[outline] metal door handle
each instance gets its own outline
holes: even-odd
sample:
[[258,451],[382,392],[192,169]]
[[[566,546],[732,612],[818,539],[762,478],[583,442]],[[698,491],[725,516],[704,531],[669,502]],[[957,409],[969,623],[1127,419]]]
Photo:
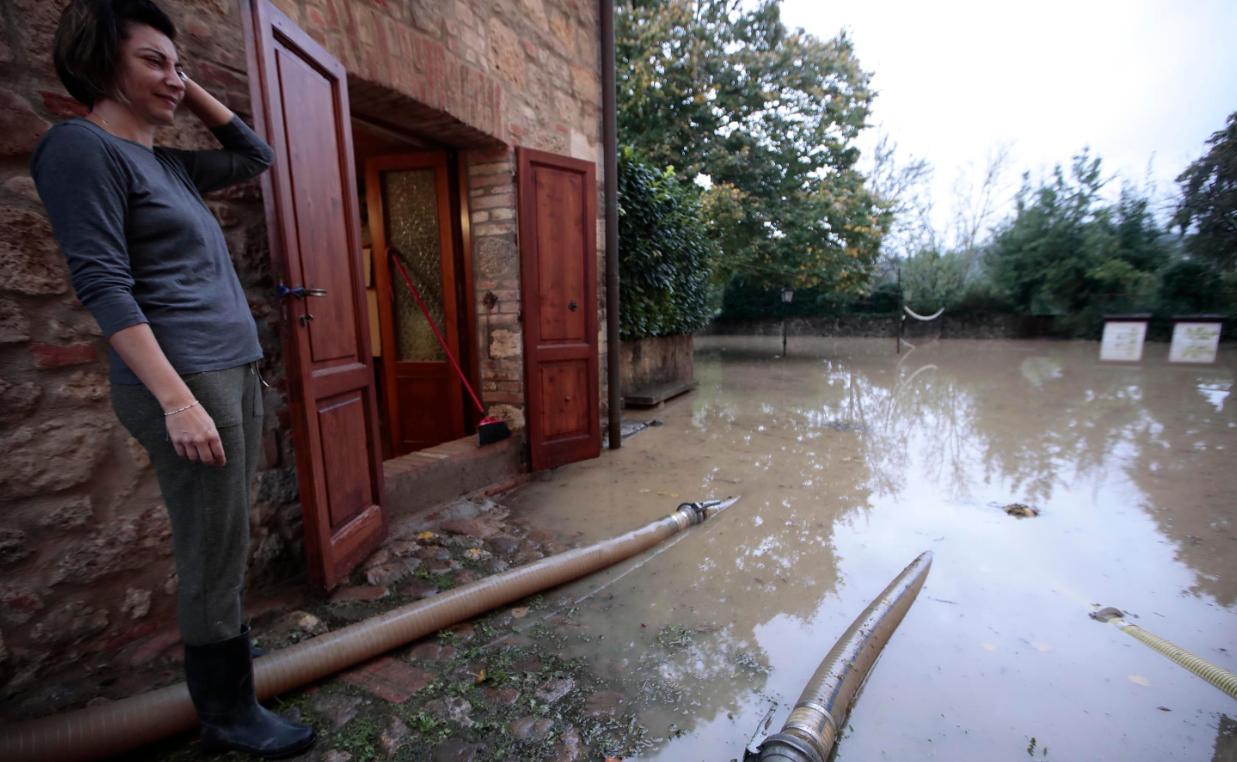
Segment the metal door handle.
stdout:
[[276,288],[277,295],[282,298],[291,297],[299,298],[314,297],[325,297],[328,290],[319,288],[307,288],[300,286],[290,287],[283,283],[279,283]]

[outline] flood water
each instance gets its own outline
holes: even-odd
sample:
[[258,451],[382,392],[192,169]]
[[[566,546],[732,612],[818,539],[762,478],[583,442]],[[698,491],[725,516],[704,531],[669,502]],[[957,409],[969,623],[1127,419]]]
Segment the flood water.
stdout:
[[[1087,617],[1098,604],[1124,609],[1131,621],[1228,670],[1237,672],[1237,403],[1232,396],[1237,352],[1226,347],[1212,366],[1169,366],[1166,345],[1149,344],[1139,365],[1101,365],[1096,342],[949,341],[926,344],[897,356],[891,340],[791,338],[789,356],[781,359],[779,338],[698,338],[695,392],[636,418],[662,420],[598,459],[552,471],[509,498],[513,509],[586,542],[605,538],[667,514],[681,501],[738,494],[744,499],[727,512],[645,556],[552,594],[549,605],[562,608],[575,650],[621,685],[649,734],[645,759],[736,760],[767,717],[776,731],[824,654],[866,604],[922,550],[936,555],[926,585],[874,669],[850,717],[837,753],[838,760],[1212,760],[1222,715],[1237,716],[1234,700],[1117,629]],[[1000,508],[1015,501],[1041,509],[1037,518],[1013,519]]]

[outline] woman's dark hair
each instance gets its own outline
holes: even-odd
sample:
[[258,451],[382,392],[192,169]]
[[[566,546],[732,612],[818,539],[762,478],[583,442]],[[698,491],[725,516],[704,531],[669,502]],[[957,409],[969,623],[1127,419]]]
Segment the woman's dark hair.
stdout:
[[130,24],[148,25],[174,41],[177,31],[170,18],[151,0],[72,0],[62,13],[54,40],[53,61],[60,79],[71,96],[87,106],[93,106],[97,101],[114,95],[121,43],[128,37]]

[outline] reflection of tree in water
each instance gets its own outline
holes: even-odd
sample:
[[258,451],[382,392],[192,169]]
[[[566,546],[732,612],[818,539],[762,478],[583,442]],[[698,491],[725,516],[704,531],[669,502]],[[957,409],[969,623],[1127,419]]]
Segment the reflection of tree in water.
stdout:
[[[582,606],[576,619],[608,629],[600,646],[594,639],[580,644],[581,650],[608,660],[608,671],[648,708],[644,718],[654,736],[665,734],[668,716],[685,732],[764,690],[769,660],[755,633],[776,617],[805,622],[815,615],[836,586],[837,566],[833,548],[833,527],[838,519],[868,506],[873,476],[857,443],[862,434],[810,421],[807,412],[844,406],[851,388],[845,378],[797,362],[776,366],[727,353],[697,358],[696,375],[701,387],[691,404],[667,408],[663,416],[676,437],[675,446],[645,453],[656,472],[674,474],[683,487],[711,494],[741,493],[745,499],[715,527],[708,526]],[[656,438],[632,438],[626,446],[638,450]]]
[[[686,733],[765,688],[768,655],[761,650],[755,631],[780,616],[807,622],[836,587],[837,568],[832,536],[837,520],[869,507],[873,495],[904,496],[912,467],[952,499],[967,500],[978,485],[994,486],[1011,500],[1046,503],[1085,480],[1099,483],[1112,465],[1123,466],[1148,498],[1146,510],[1179,546],[1178,557],[1198,573],[1198,587],[1229,605],[1237,594],[1233,552],[1216,546],[1235,542],[1227,510],[1233,501],[1225,449],[1237,449],[1235,407],[1214,384],[1205,389],[1178,369],[1148,365],[1136,368],[1100,365],[1094,344],[959,342],[921,348],[902,361],[885,350],[849,343],[831,355],[824,343],[772,362],[767,341],[753,349],[730,339],[722,347],[697,353],[699,391],[691,404],[667,409],[666,417],[681,434],[674,450],[649,452],[651,467],[680,474],[685,485],[696,479],[705,493],[744,493],[744,527],[701,535],[702,550],[692,555],[667,554],[659,575],[677,585],[672,591],[646,575],[617,594],[617,599],[657,600],[664,616],[629,641],[605,646],[629,691],[665,708],[683,707],[674,717]],[[683,642],[659,643],[657,637],[670,625],[684,628]],[[619,615],[646,616],[648,610],[633,610]],[[655,736],[666,730],[651,723]]]
[[[1122,370],[1098,366],[1097,360],[1075,353],[1066,354],[1061,373],[1045,377],[1031,373],[1024,363],[991,363],[983,373],[975,373],[975,366],[961,369],[964,377],[979,375],[981,379],[971,387],[975,407],[974,431],[983,441],[981,458],[985,468],[985,480],[1002,477],[1027,500],[1047,502],[1056,488],[1069,488],[1075,479],[1100,473],[1119,442],[1128,441],[1143,419],[1140,389],[1129,384]],[[1042,363],[1045,358],[1029,358]]]
[[[1233,525],[1232,451],[1237,450],[1237,406],[1230,401],[1234,375],[1229,367],[1192,368],[1147,362],[1137,367],[1104,365],[1096,359],[1094,345],[1064,345],[1050,354],[1018,355],[1007,345],[993,345],[991,352],[974,343],[959,346],[939,345],[906,361],[892,390],[880,375],[853,368],[849,371],[862,387],[848,410],[870,423],[865,439],[865,456],[873,471],[872,488],[880,494],[898,494],[911,437],[920,437],[933,446],[914,448],[926,476],[960,499],[979,475],[969,472],[978,463],[984,483],[1002,480],[1013,498],[1043,503],[1084,477],[1098,477],[1118,459],[1132,458],[1125,469],[1130,479],[1147,497],[1142,506],[1177,547],[1177,557],[1198,575],[1193,592],[1206,592],[1226,606],[1237,601],[1237,530]],[[908,376],[927,366],[935,369],[910,381]]]
[[1191,592],[1210,594],[1225,607],[1237,602],[1237,531],[1232,514],[1234,501],[1233,452],[1237,445],[1237,408],[1232,399],[1233,374],[1229,370],[1176,367],[1146,374],[1142,380],[1143,399],[1149,419],[1135,438],[1137,453],[1127,473],[1147,497],[1142,505],[1164,533],[1176,543],[1176,558],[1196,572],[1197,578]]
[[982,346],[939,345],[899,364],[889,376],[855,367],[849,371],[858,390],[846,411],[866,422],[865,455],[874,470],[873,488],[881,494],[900,494],[912,448],[924,475],[955,499],[969,499],[974,483],[1001,481],[1011,498],[1046,503],[1057,488],[1067,487],[1074,479],[1100,471],[1118,443],[1129,440],[1142,419],[1141,392],[1104,368],[1095,373],[1080,372],[1060,357],[1022,356],[999,344],[986,353]]

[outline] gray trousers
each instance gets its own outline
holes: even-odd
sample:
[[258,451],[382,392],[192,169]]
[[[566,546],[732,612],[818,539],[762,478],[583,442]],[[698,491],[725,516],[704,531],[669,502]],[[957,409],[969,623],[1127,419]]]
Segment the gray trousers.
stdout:
[[227,463],[222,467],[193,463],[177,455],[168,437],[163,410],[152,394],[142,385],[111,385],[112,403],[119,420],[149,454],[171,522],[176,570],[179,579],[178,622],[185,645],[203,645],[238,636],[243,624],[242,602],[249,541],[250,486],[257,467],[263,414],[260,380],[254,363],[229,369],[187,375],[182,378],[213,420],[219,432]]

